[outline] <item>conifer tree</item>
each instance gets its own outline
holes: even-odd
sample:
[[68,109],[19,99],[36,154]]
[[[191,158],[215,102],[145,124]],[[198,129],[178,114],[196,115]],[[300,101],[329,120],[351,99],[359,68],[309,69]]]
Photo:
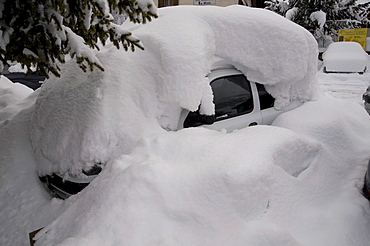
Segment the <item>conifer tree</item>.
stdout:
[[143,49],[140,41],[129,32],[113,22],[114,18],[111,14],[114,10],[116,14],[125,14],[133,23],[145,23],[156,17],[156,8],[150,0],[0,0],[0,73],[3,66],[16,61],[28,68],[35,67],[36,71],[48,77],[50,72],[59,77],[60,68],[57,63],[64,63],[67,54],[76,60],[83,71],[97,67],[103,70],[103,66],[95,56],[92,49],[99,49],[98,43],[105,45],[108,40],[118,48],[130,49],[134,51],[135,47]]
[[[278,13],[298,24],[304,27],[312,33],[318,41],[330,38],[330,36],[336,35],[339,29],[350,28],[356,28],[361,26],[358,16],[358,9],[355,4],[355,0],[289,0],[291,1],[283,0],[266,0],[267,7],[266,8]],[[280,6],[286,6],[283,8]]]
[[361,3],[357,5],[358,19],[361,23],[361,26],[364,28],[370,28],[370,2],[365,2],[367,3]]

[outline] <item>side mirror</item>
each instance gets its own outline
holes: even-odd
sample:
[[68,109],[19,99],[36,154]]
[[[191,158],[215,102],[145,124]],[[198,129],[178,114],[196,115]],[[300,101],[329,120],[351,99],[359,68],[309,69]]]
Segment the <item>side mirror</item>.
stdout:
[[215,115],[201,115],[198,110],[195,112],[189,112],[189,113],[184,122],[184,128],[191,127],[195,127],[203,125],[210,125],[214,123],[215,121]]
[[201,115],[202,119],[202,123],[207,124],[205,125],[210,125],[214,123],[215,121],[215,115],[209,115],[211,116],[205,115]]

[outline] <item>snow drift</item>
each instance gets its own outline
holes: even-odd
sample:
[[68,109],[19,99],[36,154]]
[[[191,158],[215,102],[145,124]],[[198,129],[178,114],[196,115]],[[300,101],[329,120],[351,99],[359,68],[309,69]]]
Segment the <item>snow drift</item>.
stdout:
[[[353,176],[363,172],[370,145],[370,119],[361,106],[322,96],[319,100],[307,103],[302,106],[279,116],[273,126],[256,126],[229,133],[217,132],[203,128],[192,128],[174,132],[163,132],[155,137],[142,139],[133,153],[119,157],[110,165],[81,193],[69,198],[70,206],[55,220],[41,231],[36,238],[40,245],[58,244],[63,245],[113,245],[118,242],[122,245],[252,245],[347,245],[353,239],[341,230],[348,230],[344,223],[356,223],[364,208],[359,205],[350,205],[347,199],[351,197],[359,203],[361,195],[355,185],[356,180]],[[366,228],[354,228],[349,232],[367,235]]]
[[19,108],[21,108],[21,106],[17,104],[22,104],[22,101],[30,95],[34,91],[27,87],[20,84],[16,83],[15,84],[8,79],[4,76],[0,76],[0,126],[9,122],[11,118],[19,112]]
[[[11,94],[20,99],[10,102],[13,97],[0,97],[0,105],[8,105],[0,110],[0,122],[9,122],[0,126],[0,244],[5,246],[28,245],[28,232],[44,227],[36,236],[38,246],[47,245],[200,245],[301,246],[305,245],[328,246],[368,245],[370,238],[368,231],[370,210],[369,203],[360,193],[369,157],[370,141],[370,117],[359,103],[350,103],[325,96],[321,96],[279,116],[271,126],[256,126],[226,134],[201,128],[183,129],[176,132],[168,132],[159,127],[169,128],[180,107],[180,100],[170,103],[172,95],[181,95],[180,91],[165,90],[165,84],[157,84],[159,75],[163,72],[155,49],[148,48],[145,52],[123,54],[113,49],[104,50],[99,54],[108,71],[84,74],[72,63],[67,64],[65,72],[60,80],[53,79],[27,97],[28,91],[17,84],[0,85],[0,95]],[[76,162],[68,168],[82,169],[81,160],[104,161],[102,157],[111,158],[102,173],[82,192],[63,201],[49,196],[37,178],[37,162],[46,157],[51,161],[68,160],[70,154]],[[365,76],[340,75],[324,77],[334,93],[343,88],[343,80],[356,81],[364,88],[355,93],[349,91],[347,96],[358,101],[369,82],[363,81]],[[175,57],[187,57],[187,51],[178,49]],[[207,92],[206,83],[202,83],[202,101]],[[131,56],[142,62],[130,65]],[[123,83],[123,74],[134,83]],[[11,115],[1,114],[11,106]],[[291,89],[288,95],[302,95]],[[55,161],[56,170],[63,170]],[[127,142],[120,140],[125,135]],[[135,79],[130,73],[136,72]],[[271,85],[272,90],[280,91]]]
[[[56,244],[63,242],[62,245],[111,245],[106,242],[117,242],[121,245],[244,245],[248,238],[254,238],[252,242],[262,239],[250,227],[255,226],[254,220],[259,218],[269,209],[272,180],[276,173],[282,172],[282,165],[289,172],[300,172],[308,167],[319,151],[321,145],[283,128],[260,126],[245,129],[232,133],[223,133],[201,128],[185,129],[178,132],[165,132],[157,137],[143,140],[133,153],[127,156],[122,156],[104,170],[86,189],[83,194],[79,194],[72,198],[74,202],[71,207],[48,227],[43,230],[48,234],[39,233],[41,245]],[[275,228],[276,232],[272,232],[268,240],[276,239],[276,245],[286,245],[294,239],[283,230]],[[82,208],[87,211],[99,211],[93,214],[77,212]],[[288,169],[286,159],[295,164]],[[264,227],[276,227],[264,222]],[[106,227],[107,223],[111,225],[109,234]],[[77,222],[71,226],[70,220]],[[138,234],[148,235],[142,238]],[[286,178],[291,176],[285,172]],[[109,213],[105,209],[108,205]]]
[[214,110],[209,82],[206,78],[214,62],[221,58],[243,71],[250,80],[265,84],[267,89],[276,99],[275,108],[285,108],[293,98],[305,101],[311,99],[316,85],[316,71],[317,45],[311,34],[301,27],[272,12],[240,6],[199,8],[183,6],[159,10],[159,18],[145,25],[126,25],[142,42],[147,50],[127,53],[108,46],[96,55],[105,67],[105,72],[98,71],[83,73],[72,60],[64,66],[61,78],[53,78],[44,83],[36,102],[36,108],[31,123],[31,138],[41,175],[53,172],[80,174],[82,169],[86,170],[97,164],[106,164],[121,154],[130,153],[139,138],[160,130],[160,126],[165,129],[176,130],[182,108],[195,111],[201,102],[201,111],[206,114],[213,114]]

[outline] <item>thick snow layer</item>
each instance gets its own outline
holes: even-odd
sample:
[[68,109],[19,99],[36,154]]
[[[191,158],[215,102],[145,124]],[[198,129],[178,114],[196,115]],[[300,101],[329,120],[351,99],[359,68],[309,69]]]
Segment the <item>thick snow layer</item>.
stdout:
[[[276,173],[288,179],[293,177],[283,171],[282,167],[296,175],[308,167],[319,152],[320,144],[282,128],[262,126],[248,128],[229,134],[203,129],[187,129],[176,132],[165,133],[153,139],[144,139],[132,155],[120,157],[101,174],[74,203],[70,208],[49,227],[43,231],[48,233],[39,239],[42,245],[57,244],[64,241],[65,245],[106,245],[108,241],[117,242],[121,245],[230,245],[230,240],[236,242],[232,245],[245,245],[247,241],[265,240],[266,234],[258,235],[259,231],[250,230],[255,224],[272,228],[277,227],[268,223],[255,222],[270,208],[271,187]],[[285,245],[293,240],[287,231],[275,229],[266,240],[277,240],[275,245]],[[99,214],[79,213],[81,206],[90,211],[99,211]],[[106,224],[111,224],[109,231],[114,233],[107,233]],[[110,211],[100,210],[108,206]],[[141,232],[148,236],[140,237]],[[77,222],[71,226],[72,220]]]
[[[368,231],[370,216],[369,202],[360,193],[369,155],[370,141],[370,117],[357,101],[368,86],[363,83],[363,90],[357,94],[352,93],[350,84],[345,84],[349,94],[345,95],[343,80],[349,81],[358,86],[364,82],[359,75],[332,75],[320,74],[320,79],[325,78],[325,84],[331,83],[332,87],[322,87],[336,96],[344,96],[345,101],[322,95],[315,101],[304,103],[301,107],[283,114],[274,122],[274,126],[257,126],[226,134],[205,129],[186,129],[176,132],[161,131],[157,135],[143,138],[131,154],[118,157],[82,192],[64,201],[52,199],[38,180],[35,156],[29,138],[30,119],[35,109],[35,92],[16,108],[19,113],[10,119],[8,124],[0,126],[0,225],[0,246],[28,245],[28,233],[42,227],[46,228],[36,235],[38,245],[176,245],[265,245],[298,246],[309,245],[328,246],[368,245],[370,238]],[[23,90],[15,84],[9,84],[16,95]]]
[[[156,89],[153,80],[148,80],[148,73],[153,73],[150,67],[144,65],[136,67],[129,60],[131,55],[121,57],[122,53],[116,52],[115,48],[107,51],[103,56],[98,58],[106,63],[105,73],[97,71],[87,74],[82,73],[73,61],[67,64],[61,79],[50,80],[43,84],[36,102],[36,108],[31,121],[31,139],[39,165],[40,175],[56,171],[63,173],[69,170],[72,174],[80,172],[83,168],[87,169],[98,163],[106,164],[113,156],[130,152],[139,138],[147,131],[152,131],[158,125],[156,119],[158,100],[156,94]],[[141,56],[143,52],[136,54],[136,59],[152,64],[154,61],[149,60],[147,56]],[[123,82],[122,78],[131,78],[130,82]],[[129,76],[135,73],[135,78]]]
[[[303,28],[270,11],[242,6],[232,6],[225,8],[213,7],[199,8],[191,6],[160,9],[159,13],[160,17],[149,25],[143,25],[138,32],[134,32],[143,42],[146,47],[153,44],[159,46],[159,51],[163,65],[169,67],[173,66],[170,62],[193,65],[189,67],[182,67],[183,73],[172,73],[180,79],[185,79],[182,75],[191,72],[195,73],[194,69],[199,65],[206,70],[211,64],[209,58],[216,55],[227,60],[247,75],[248,79],[267,85],[268,90],[277,100],[277,107],[282,108],[288,104],[291,99],[309,100],[312,95],[312,87],[316,81],[317,43],[311,34]],[[174,55],[180,47],[186,50],[189,56],[179,57]],[[201,53],[197,52],[199,47],[203,48]],[[166,36],[161,35],[164,28]],[[144,32],[145,37],[139,35]],[[150,40],[146,42],[146,35]],[[184,36],[189,38],[184,40]]]
[[[201,128],[180,130],[176,132],[162,130],[176,128],[180,107],[191,109],[210,96],[206,74],[212,66],[213,56],[223,56],[217,47],[216,30],[212,25],[219,8],[207,8],[203,11],[210,12],[208,21],[199,9],[181,12],[174,8],[174,12],[181,20],[200,20],[194,31],[207,27],[202,37],[194,36],[194,40],[184,41],[181,33],[193,33],[180,22],[178,32],[165,22],[175,21],[168,8],[153,24],[153,31],[147,26],[134,26],[135,34],[142,39],[147,50],[124,54],[112,48],[104,49],[98,56],[107,72],[96,71],[85,74],[72,62],[66,64],[61,79],[51,79],[35,92],[1,77],[0,84],[0,113],[0,205],[0,246],[28,245],[28,232],[44,227],[36,236],[37,245],[90,245],[235,245],[328,246],[368,245],[370,240],[369,228],[370,214],[369,202],[360,193],[370,153],[370,118],[360,103],[362,94],[370,83],[369,74],[319,74],[320,86],[328,95],[318,94],[315,101],[308,101],[298,108],[281,114],[271,126],[256,126],[229,133],[218,132]],[[50,197],[38,179],[38,173],[69,170],[74,172],[97,162],[107,162],[101,174],[82,192],[64,201]],[[316,67],[316,60],[303,71],[276,71],[278,80],[271,83],[264,82],[275,96],[304,99],[313,93],[316,77],[311,74],[311,66]],[[194,48],[204,63],[194,59],[192,51],[181,47],[204,38],[215,45],[209,48],[207,43],[199,43],[201,48]],[[246,73],[261,79],[248,64],[237,60],[231,62]],[[242,11],[235,6],[225,10],[230,21],[236,20],[231,13]],[[299,73],[306,73],[298,84],[292,84],[283,78],[293,79]],[[267,68],[276,61],[266,64],[257,62],[256,68]],[[177,43],[165,45],[167,36],[175,39]],[[285,25],[278,17],[273,17],[277,24]],[[307,53],[303,60],[310,61],[312,55]],[[163,26],[166,32],[155,34]],[[213,108],[206,103],[205,112]],[[311,89],[304,93],[299,92],[304,88]],[[278,58],[283,65],[286,58]],[[200,66],[191,70],[193,63]],[[281,48],[290,46],[281,44]],[[183,71],[195,71],[189,74]]]
[[324,52],[323,57],[323,63],[324,69],[328,72],[364,72],[366,68],[368,61],[368,56],[359,43],[355,42],[336,42],[329,45],[328,49]]
[[320,25],[319,26],[321,30],[324,26],[326,22],[326,13],[321,10],[314,12],[311,13],[310,18],[313,21],[318,21],[316,22]]
[[280,109],[286,107],[294,98],[303,101],[309,100],[315,95],[317,58],[317,45],[311,34],[299,26],[270,11],[239,6],[223,7],[181,7],[159,9],[159,18],[145,25],[128,24],[124,28],[132,31],[143,43],[145,50],[126,53],[113,47],[104,48],[96,55],[106,70],[83,73],[72,60],[64,66],[61,78],[54,78],[46,81],[40,90],[31,122],[31,141],[36,154],[40,174],[55,172],[78,174],[83,169],[88,169],[97,163],[107,164],[121,154],[130,153],[140,138],[161,131],[161,127],[168,130],[176,130],[182,108],[195,111],[201,103],[200,112],[209,115],[214,114],[213,98],[207,75],[212,68],[213,63],[222,59],[245,73],[248,79],[265,84],[267,89],[276,99],[275,107]]
[[16,113],[18,113],[20,107],[19,103],[21,104],[23,100],[29,96],[33,91],[33,90],[21,84],[12,82],[4,76],[0,76],[0,125],[7,123]]
[[14,83],[4,76],[0,76],[0,82],[1,100],[0,109],[2,109],[10,105],[15,104],[21,101],[30,95],[33,91],[32,89],[28,88],[28,87],[18,83]]

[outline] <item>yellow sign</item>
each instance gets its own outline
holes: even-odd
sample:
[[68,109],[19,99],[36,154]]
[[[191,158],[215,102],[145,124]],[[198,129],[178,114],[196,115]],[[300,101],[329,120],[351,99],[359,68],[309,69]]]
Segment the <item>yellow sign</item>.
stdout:
[[348,41],[357,42],[362,46],[365,51],[366,47],[366,42],[367,32],[367,28],[359,28],[355,29],[339,29],[338,36],[338,41]]

